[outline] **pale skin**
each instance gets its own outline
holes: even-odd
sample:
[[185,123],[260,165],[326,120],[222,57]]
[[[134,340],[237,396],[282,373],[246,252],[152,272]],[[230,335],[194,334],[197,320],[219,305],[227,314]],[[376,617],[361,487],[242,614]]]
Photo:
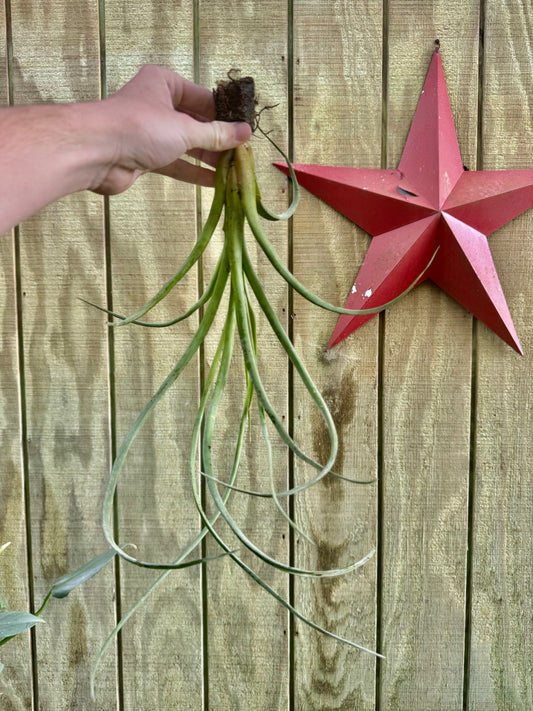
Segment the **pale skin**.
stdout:
[[[0,233],[4,232],[47,205],[71,193],[88,190],[107,195],[118,194],[129,188],[141,174],[155,172],[180,180],[210,187],[214,185],[214,169],[220,152],[240,145],[250,139],[251,129],[246,123],[227,123],[214,120],[215,110],[212,92],[193,83],[165,68],[146,64],[133,79],[109,98],[99,102],[12,107],[0,109]],[[186,155],[206,165],[197,165],[181,157]]]

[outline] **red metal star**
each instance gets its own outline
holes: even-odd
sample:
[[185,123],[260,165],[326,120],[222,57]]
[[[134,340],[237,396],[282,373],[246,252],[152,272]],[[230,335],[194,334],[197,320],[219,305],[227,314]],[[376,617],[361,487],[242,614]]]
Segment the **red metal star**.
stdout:
[[[435,259],[419,281],[430,279],[471,312],[518,352],[522,351],[497,274],[488,245],[487,236],[533,205],[533,170],[465,172],[461,159],[440,56],[437,48],[434,54],[398,169],[392,170],[293,165],[300,184],[372,235],[373,239],[346,303],[346,308],[361,309],[376,307],[395,298],[405,291],[424,270],[439,246]],[[376,314],[341,315],[327,348],[335,345]],[[278,167],[288,173],[287,167],[277,163]]]

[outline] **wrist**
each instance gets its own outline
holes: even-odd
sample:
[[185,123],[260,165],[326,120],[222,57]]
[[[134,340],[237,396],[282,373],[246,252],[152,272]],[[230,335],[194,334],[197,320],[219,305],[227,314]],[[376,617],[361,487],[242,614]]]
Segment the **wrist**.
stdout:
[[122,192],[129,187],[140,174],[146,172],[147,168],[136,159],[134,154],[135,140],[142,127],[136,119],[136,114],[113,97],[98,102],[73,105],[73,109],[77,113],[80,124],[84,129],[77,148],[79,161],[77,166],[79,189],[88,189],[104,194],[112,195]]
[[67,132],[66,159],[72,188],[71,192],[87,189],[96,190],[105,181],[105,177],[118,160],[120,143],[120,127],[116,125],[112,113],[107,110],[107,101],[72,104],[64,106],[67,113]]
[[16,224],[45,206],[68,194],[100,186],[104,177],[116,162],[120,138],[120,127],[117,122],[104,107],[105,102],[98,103],[21,106],[0,109],[0,155],[2,166],[0,174],[0,232]]

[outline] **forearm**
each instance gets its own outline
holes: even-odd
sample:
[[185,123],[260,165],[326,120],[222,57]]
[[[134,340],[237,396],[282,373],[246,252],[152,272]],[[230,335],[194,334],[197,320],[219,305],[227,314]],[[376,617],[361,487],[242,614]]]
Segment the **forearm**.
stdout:
[[0,233],[34,213],[44,206],[66,195],[98,184],[98,177],[112,161],[114,146],[113,126],[105,116],[104,102],[97,103],[14,107],[0,109]]

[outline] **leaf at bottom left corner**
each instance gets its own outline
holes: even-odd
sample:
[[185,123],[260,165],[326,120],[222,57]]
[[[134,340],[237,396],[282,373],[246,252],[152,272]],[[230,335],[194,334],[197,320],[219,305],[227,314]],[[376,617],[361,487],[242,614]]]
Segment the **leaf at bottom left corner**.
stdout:
[[26,630],[32,627],[38,622],[44,622],[40,618],[27,612],[11,611],[2,611],[0,614],[0,641],[6,637],[10,637]]

